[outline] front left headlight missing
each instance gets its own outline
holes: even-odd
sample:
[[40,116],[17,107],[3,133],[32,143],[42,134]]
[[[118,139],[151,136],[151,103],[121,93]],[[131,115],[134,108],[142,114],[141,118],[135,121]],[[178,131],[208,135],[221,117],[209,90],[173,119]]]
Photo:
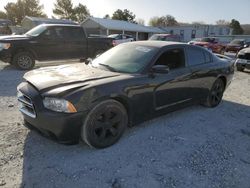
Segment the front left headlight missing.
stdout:
[[53,111],[60,112],[69,113],[73,113],[77,112],[77,111],[73,104],[70,102],[64,99],[62,99],[46,97],[43,101],[43,103],[44,107]]
[[10,43],[0,43],[0,49],[8,49],[12,46],[11,45]]

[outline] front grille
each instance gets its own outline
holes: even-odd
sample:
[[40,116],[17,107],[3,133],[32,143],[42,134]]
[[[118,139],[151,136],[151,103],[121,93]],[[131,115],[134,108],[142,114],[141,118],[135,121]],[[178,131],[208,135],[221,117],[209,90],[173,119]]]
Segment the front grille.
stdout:
[[32,102],[31,98],[26,95],[25,96],[22,92],[18,91],[18,95],[19,109],[21,112],[32,118],[36,118],[36,114],[34,106]]
[[246,53],[244,54],[240,54],[239,53],[238,58],[243,59],[250,60],[250,53]]

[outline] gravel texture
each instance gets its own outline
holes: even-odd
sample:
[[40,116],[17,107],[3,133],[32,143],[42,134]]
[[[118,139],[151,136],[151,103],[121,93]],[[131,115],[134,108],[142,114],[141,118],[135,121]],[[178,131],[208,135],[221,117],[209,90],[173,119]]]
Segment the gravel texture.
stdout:
[[129,128],[119,142],[113,146],[102,150],[94,150],[83,143],[69,146],[58,144],[41,136],[35,132],[27,130],[22,124],[22,118],[18,110],[16,96],[16,86],[22,81],[23,71],[18,71],[0,62],[0,187],[9,188],[18,187],[37,188],[62,187],[113,188],[159,188],[163,187],[172,188],[185,188],[189,187],[196,188],[250,188],[250,72],[236,72],[232,83],[225,93],[223,102],[216,108],[212,109],[199,106],[192,106],[143,123],[135,127]]

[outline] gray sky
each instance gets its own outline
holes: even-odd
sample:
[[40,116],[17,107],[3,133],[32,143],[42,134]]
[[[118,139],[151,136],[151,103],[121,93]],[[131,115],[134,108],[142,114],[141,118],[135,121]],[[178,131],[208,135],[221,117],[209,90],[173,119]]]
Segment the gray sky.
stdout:
[[[250,0],[184,0],[156,0],[152,1],[144,0],[101,0],[72,0],[73,4],[77,5],[79,2],[87,6],[90,11],[91,15],[98,17],[102,17],[106,14],[111,14],[117,9],[128,9],[136,14],[136,18],[140,18],[144,19],[146,24],[147,24],[150,18],[154,16],[160,16],[169,14],[175,17],[177,21],[182,22],[186,22],[203,21],[210,24],[214,24],[218,19],[224,19],[229,21],[233,18],[237,20],[242,24],[250,23]],[[50,17],[53,15],[52,10],[54,6],[55,0],[40,0],[41,4],[43,4],[45,13]],[[16,2],[16,0],[0,0],[0,10],[3,10],[5,5],[9,2]]]

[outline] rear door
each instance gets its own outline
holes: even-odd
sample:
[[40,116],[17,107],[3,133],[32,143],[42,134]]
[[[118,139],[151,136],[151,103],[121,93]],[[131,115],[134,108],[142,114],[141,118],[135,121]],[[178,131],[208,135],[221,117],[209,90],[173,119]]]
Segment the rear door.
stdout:
[[190,69],[192,73],[190,79],[190,84],[191,82],[190,88],[192,88],[192,94],[198,100],[206,98],[207,94],[213,83],[217,75],[216,71],[216,67],[217,67],[215,63],[213,63],[213,59],[211,55],[207,50],[194,46],[189,46],[186,48],[187,56],[187,62]]
[[64,47],[67,49],[67,54],[68,58],[82,58],[87,57],[87,53],[88,45],[87,39],[83,30],[81,27],[65,27],[65,40],[66,42]]

